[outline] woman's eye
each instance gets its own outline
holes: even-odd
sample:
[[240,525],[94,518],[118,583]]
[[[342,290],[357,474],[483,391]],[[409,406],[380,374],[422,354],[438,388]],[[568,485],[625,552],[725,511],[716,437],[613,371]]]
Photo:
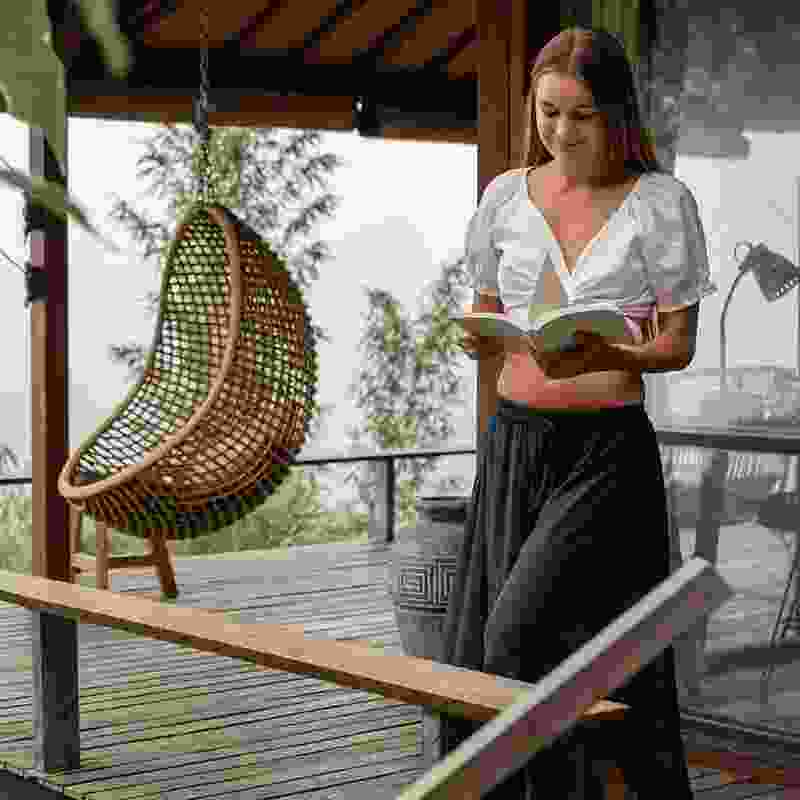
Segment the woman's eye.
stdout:
[[[582,121],[588,120],[592,118],[593,114],[589,114],[587,115],[575,115],[575,119]],[[545,116],[549,118],[556,116],[558,112],[545,112]]]

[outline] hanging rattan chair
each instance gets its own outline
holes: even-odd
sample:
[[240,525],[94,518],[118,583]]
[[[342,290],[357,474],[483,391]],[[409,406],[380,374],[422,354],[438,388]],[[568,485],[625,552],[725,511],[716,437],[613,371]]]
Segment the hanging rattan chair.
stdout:
[[102,525],[143,537],[186,539],[227,527],[264,502],[282,481],[308,433],[317,386],[318,366],[314,335],[301,293],[283,263],[254,231],[223,206],[202,201],[194,204],[177,230],[164,268],[156,333],[143,376],[110,417],[69,458],[60,475],[59,490],[76,511],[88,514]]

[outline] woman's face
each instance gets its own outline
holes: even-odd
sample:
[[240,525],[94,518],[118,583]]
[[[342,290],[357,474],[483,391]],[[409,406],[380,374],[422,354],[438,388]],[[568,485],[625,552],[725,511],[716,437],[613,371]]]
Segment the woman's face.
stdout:
[[607,165],[608,147],[607,127],[604,116],[595,105],[591,92],[585,84],[572,77],[553,73],[546,73],[540,77],[537,85],[535,111],[537,130],[544,146],[565,173],[587,176],[597,173],[598,168]]

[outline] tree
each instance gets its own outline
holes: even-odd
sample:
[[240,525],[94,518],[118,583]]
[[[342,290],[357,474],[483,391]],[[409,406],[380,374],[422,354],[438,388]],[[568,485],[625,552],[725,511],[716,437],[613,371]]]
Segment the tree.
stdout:
[[8,467],[13,466],[17,469],[19,466],[19,460],[14,450],[6,444],[0,444],[0,475],[6,472]]
[[[7,473],[9,467],[19,468],[19,460],[13,448],[5,444],[0,443],[0,476]],[[0,488],[0,496],[7,496],[15,494],[14,488],[4,486]]]
[[[422,313],[413,320],[405,314],[400,303],[387,291],[366,287],[368,303],[364,332],[360,342],[362,354],[361,366],[349,390],[364,415],[364,423],[348,430],[348,438],[356,448],[372,445],[378,449],[407,449],[443,446],[454,434],[453,407],[465,405],[462,394],[464,386],[456,371],[457,360],[464,355],[458,346],[462,336],[459,327],[448,318],[460,308],[467,280],[464,260],[442,266],[441,274],[424,295]],[[416,493],[437,464],[438,458],[401,460],[397,462],[398,519],[402,526],[414,523]],[[365,462],[347,475],[346,482],[354,484],[374,523],[378,484],[376,463]],[[458,481],[451,481],[447,488],[462,488]],[[400,481],[401,474],[411,476]]]

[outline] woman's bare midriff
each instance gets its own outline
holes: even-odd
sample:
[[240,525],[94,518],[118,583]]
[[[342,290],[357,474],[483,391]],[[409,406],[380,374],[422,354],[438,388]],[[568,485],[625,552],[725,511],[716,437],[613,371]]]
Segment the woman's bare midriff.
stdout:
[[541,409],[592,408],[617,407],[621,405],[643,402],[642,386],[640,376],[631,372],[615,371],[585,373],[571,378],[554,380],[546,377],[532,356],[524,353],[508,353],[505,358],[498,382],[498,396]]

